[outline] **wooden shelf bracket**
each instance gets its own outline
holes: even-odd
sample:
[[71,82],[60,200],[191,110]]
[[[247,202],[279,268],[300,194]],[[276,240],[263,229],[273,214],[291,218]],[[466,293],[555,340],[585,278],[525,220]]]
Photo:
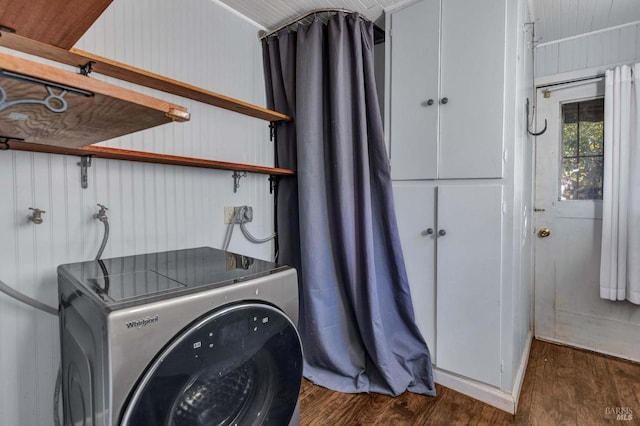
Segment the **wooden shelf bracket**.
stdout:
[[268,178],[270,190],[270,194],[273,194],[277,189],[278,184],[279,180],[279,176],[271,174],[269,178]]
[[0,136],[0,151],[5,151],[11,149],[9,142],[14,141],[19,142],[23,142],[24,140],[25,139],[6,136]]
[[86,155],[81,157],[80,156],[80,160],[77,164],[81,169],[81,185],[82,189],[88,189],[88,175],[87,171],[88,167],[91,167],[92,163],[92,155]]
[[[9,101],[7,92],[4,87],[0,86],[0,112],[13,106],[30,104],[41,105],[53,113],[61,113],[66,112],[68,108],[68,104],[65,97],[68,93],[72,93],[86,97],[94,97],[92,92],[65,85],[55,83],[34,77],[21,74],[0,69],[0,75],[9,79],[18,80],[28,83],[43,86],[48,94],[42,99],[28,98],[16,99]],[[60,91],[54,94],[54,88]]]
[[243,172],[235,171],[232,175],[234,181],[233,188],[233,192],[236,193],[240,186],[240,178],[248,176],[246,171]]
[[78,65],[79,71],[80,74],[88,77],[93,71],[93,66],[95,65],[95,61],[88,61],[83,65]]

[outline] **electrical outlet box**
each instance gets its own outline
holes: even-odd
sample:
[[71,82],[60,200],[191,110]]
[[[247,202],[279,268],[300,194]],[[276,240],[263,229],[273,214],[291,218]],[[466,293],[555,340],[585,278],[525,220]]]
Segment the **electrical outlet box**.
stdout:
[[235,207],[231,207],[225,206],[224,209],[224,224],[228,224],[232,223],[234,217],[235,211]]
[[237,267],[236,257],[231,253],[226,252],[225,254],[226,258],[226,271],[228,271],[236,269]]

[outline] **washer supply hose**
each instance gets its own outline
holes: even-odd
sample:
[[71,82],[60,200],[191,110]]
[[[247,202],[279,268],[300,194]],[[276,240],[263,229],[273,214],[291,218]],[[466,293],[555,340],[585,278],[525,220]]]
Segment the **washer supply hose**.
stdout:
[[227,251],[230,243],[233,232],[234,226],[237,222],[240,226],[241,231],[248,241],[255,244],[262,244],[276,238],[277,234],[275,233],[271,235],[264,238],[258,238],[252,235],[246,227],[245,222],[243,219],[245,217],[245,213],[247,209],[247,206],[242,206],[241,208],[237,208],[231,222],[228,226],[223,243],[222,249]]
[[240,223],[240,227],[243,234],[249,241],[255,244],[260,244],[265,243],[275,238],[276,234],[275,233],[267,237],[261,239],[256,237],[252,235],[246,227],[244,223]]
[[[0,291],[13,298],[32,307],[55,316],[58,316],[58,310],[55,308],[44,303],[38,301],[15,290],[0,280]],[[60,426],[61,424],[59,411],[61,386],[61,371],[60,367],[58,369],[54,394],[54,420],[55,426]]]
[[0,291],[13,298],[32,307],[40,310],[55,316],[58,316],[58,309],[44,303],[38,301],[28,296],[21,293],[4,283],[5,282],[0,281]]
[[95,260],[100,260],[109,238],[109,223],[105,216],[104,220],[103,218],[98,219],[104,224],[104,233],[102,242],[100,247],[96,255]]

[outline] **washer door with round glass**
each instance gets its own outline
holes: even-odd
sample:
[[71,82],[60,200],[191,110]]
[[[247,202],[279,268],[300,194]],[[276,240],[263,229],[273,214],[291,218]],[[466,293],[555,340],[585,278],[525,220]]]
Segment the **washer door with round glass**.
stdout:
[[134,390],[122,418],[122,425],[194,426],[199,425],[288,425],[295,409],[301,384],[303,363],[300,338],[291,320],[278,309],[264,304],[248,303],[221,309],[197,321],[178,336],[153,362]]

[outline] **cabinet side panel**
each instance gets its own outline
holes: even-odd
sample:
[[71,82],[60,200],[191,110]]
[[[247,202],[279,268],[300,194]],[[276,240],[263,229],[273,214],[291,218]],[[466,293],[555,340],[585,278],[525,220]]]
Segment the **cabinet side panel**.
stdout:
[[[432,0],[424,0],[391,14],[391,53],[390,150],[392,179],[397,180],[420,179],[433,179],[437,177],[437,130],[438,109],[437,105],[438,85],[439,21],[440,17],[439,2]],[[433,100],[433,105],[426,105],[429,99]]]
[[505,34],[505,0],[490,0],[479,2],[471,2],[463,0],[446,0],[442,7],[441,101],[447,97],[447,103],[440,106],[440,153],[439,178],[498,178],[502,176]]
[[439,186],[438,191],[438,233],[446,232],[444,236],[438,235],[437,258],[437,339],[436,346],[438,367],[497,387],[500,385],[500,321],[501,267],[502,189],[500,185],[481,186],[469,185],[465,186]]

